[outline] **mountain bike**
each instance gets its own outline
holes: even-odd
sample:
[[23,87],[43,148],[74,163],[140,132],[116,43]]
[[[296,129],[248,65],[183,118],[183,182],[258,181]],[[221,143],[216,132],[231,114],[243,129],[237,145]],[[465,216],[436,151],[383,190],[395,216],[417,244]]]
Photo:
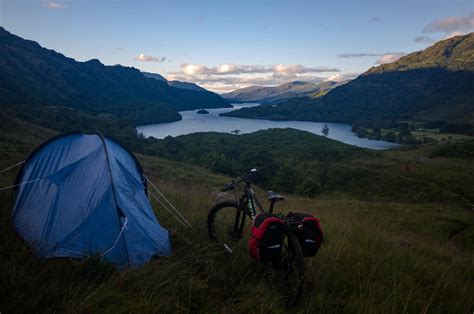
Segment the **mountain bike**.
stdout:
[[[221,191],[223,192],[234,191],[235,200],[228,200],[217,203],[209,211],[207,222],[209,237],[224,246],[226,251],[233,253],[243,246],[239,243],[243,236],[247,234],[244,230],[246,226],[246,221],[248,217],[252,221],[258,213],[265,212],[252,187],[252,183],[258,173],[258,169],[252,169],[249,173],[245,174],[233,181],[227,184]],[[295,235],[292,230],[297,227],[298,222],[281,214],[276,215],[284,221],[287,227],[283,231],[284,233],[281,258],[278,262],[268,266],[268,271],[272,283],[281,294],[287,306],[296,304],[302,293],[304,282],[304,276],[305,270],[302,249]],[[273,213],[275,204],[279,201],[283,201],[284,197],[272,191],[268,191],[269,208],[267,212]]]

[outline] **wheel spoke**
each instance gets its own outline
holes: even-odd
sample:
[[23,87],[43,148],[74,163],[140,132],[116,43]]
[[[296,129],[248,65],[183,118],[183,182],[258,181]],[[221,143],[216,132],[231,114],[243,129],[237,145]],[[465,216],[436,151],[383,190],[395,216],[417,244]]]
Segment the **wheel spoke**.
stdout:
[[210,237],[219,243],[222,244],[227,252],[235,252],[236,249],[242,246],[242,236],[246,236],[244,227],[243,233],[237,228],[235,228],[236,219],[239,218],[237,226],[240,227],[243,213],[238,218],[238,209],[236,204],[222,204],[221,206],[217,206],[210,210],[208,221],[208,228]]

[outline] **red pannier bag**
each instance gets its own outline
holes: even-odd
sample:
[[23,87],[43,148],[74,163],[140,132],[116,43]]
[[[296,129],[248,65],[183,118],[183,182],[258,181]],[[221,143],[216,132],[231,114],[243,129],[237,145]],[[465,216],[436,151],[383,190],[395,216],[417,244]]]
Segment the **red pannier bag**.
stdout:
[[260,213],[254,218],[249,241],[249,248],[251,256],[257,260],[266,263],[275,264],[279,262],[281,258],[284,235],[284,228],[286,224],[284,221],[271,213],[266,212]]
[[288,218],[292,218],[300,222],[300,223],[296,225],[292,225],[292,229],[297,237],[305,257],[311,257],[317,254],[320,248],[323,241],[323,232],[320,223],[320,219],[313,216],[309,214],[303,213],[296,213],[290,212],[287,216]]

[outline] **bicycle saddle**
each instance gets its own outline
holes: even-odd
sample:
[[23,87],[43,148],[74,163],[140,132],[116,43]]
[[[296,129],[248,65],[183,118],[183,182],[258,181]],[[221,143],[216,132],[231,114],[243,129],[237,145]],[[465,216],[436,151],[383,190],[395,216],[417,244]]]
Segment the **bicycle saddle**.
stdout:
[[268,191],[269,201],[275,202],[278,201],[283,201],[284,199],[284,197],[272,191]]

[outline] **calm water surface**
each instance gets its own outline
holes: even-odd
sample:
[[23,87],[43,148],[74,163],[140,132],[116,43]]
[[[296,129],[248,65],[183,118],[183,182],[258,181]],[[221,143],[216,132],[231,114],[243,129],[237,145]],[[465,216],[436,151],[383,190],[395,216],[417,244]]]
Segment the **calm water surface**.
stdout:
[[[234,108],[208,109],[209,114],[196,114],[196,111],[186,111],[180,112],[183,118],[181,121],[141,126],[137,127],[138,132],[143,134],[148,137],[151,136],[160,139],[170,136],[174,137],[197,132],[220,132],[229,133],[237,129],[244,133],[249,133],[261,130],[273,128],[292,128],[306,131],[320,135],[325,122],[278,121],[250,119],[229,117],[222,117],[218,114],[245,107],[259,105],[257,104],[237,104]],[[372,149],[387,149],[398,145],[382,141],[378,141],[358,138],[351,130],[351,126],[346,124],[331,123],[327,123],[329,130],[329,138],[349,144]]]

